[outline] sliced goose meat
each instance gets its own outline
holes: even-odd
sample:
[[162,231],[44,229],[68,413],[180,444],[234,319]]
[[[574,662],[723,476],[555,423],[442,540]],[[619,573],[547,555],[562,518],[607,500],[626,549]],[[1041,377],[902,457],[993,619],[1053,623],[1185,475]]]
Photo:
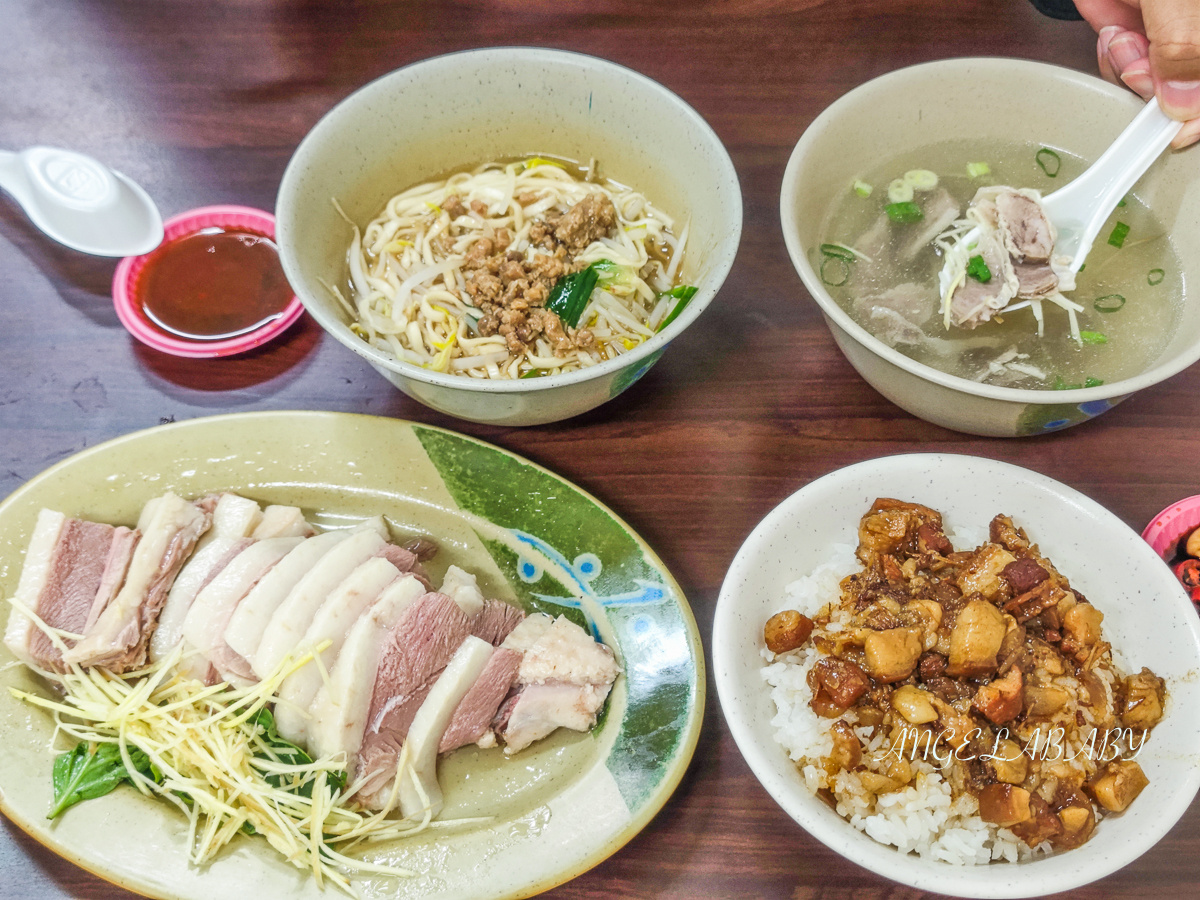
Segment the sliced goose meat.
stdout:
[[308,537],[314,534],[315,530],[298,507],[275,505],[269,505],[263,510],[261,520],[250,535],[255,539],[260,540],[275,537]]
[[230,493],[222,493],[214,509],[211,527],[198,543],[194,552],[176,577],[162,610],[149,646],[149,658],[153,663],[164,658],[176,647],[182,636],[182,623],[197,594],[234,556],[262,519],[262,511],[255,501]]
[[391,563],[402,573],[411,573],[425,584],[427,589],[431,589],[431,585],[418,556],[413,550],[393,544],[388,543],[380,555]]
[[520,652],[509,649],[497,649],[477,679],[455,710],[453,716],[442,737],[438,752],[444,753],[472,743],[480,743],[484,746],[494,746],[495,740],[490,725],[516,679],[522,656]]
[[102,665],[119,674],[140,666],[146,662],[149,640],[158,619],[159,613],[177,573],[210,523],[215,498],[191,504],[170,492],[147,503],[139,520],[138,529],[142,536],[134,551],[124,584],[82,640],[64,654],[64,661],[85,666]]
[[1059,286],[1059,278],[1050,264],[1038,262],[1014,262],[1014,270],[1018,280],[1018,287],[1017,296],[1024,299],[1034,299],[1044,297],[1054,292]]
[[239,553],[198,593],[183,622],[182,633],[187,651],[179,667],[182,674],[210,683],[223,680],[238,686],[253,684],[257,679],[248,663],[227,645],[224,638],[228,623],[239,602],[264,575],[304,539],[299,537],[277,537],[252,542]]
[[923,217],[917,225],[905,226],[913,230],[900,250],[900,258],[904,260],[912,260],[922,251],[926,249],[933,240],[959,217],[960,211],[958,204],[947,190],[939,188],[927,195],[921,202]]
[[496,732],[504,742],[506,755],[516,753],[562,727],[578,731],[587,731],[592,728],[608,694],[610,688],[593,685],[579,685],[568,683],[522,684],[516,693],[507,699],[498,713],[494,727]]
[[995,205],[997,222],[1003,234],[1006,248],[1016,262],[1049,262],[1054,246],[1056,237],[1054,226],[1046,216],[1038,199],[1012,189],[1004,189],[997,193],[993,201]]
[[966,328],[973,328],[989,320],[1016,295],[1018,283],[1012,262],[1007,253],[993,233],[985,233],[980,237],[977,252],[983,259],[991,275],[986,283],[968,275],[963,276],[963,282],[953,294],[951,304],[951,320],[953,324]]
[[478,613],[471,617],[469,628],[472,634],[498,647],[524,619],[525,615],[521,609],[503,601],[487,599]]
[[[126,549],[132,544],[129,539],[116,540],[117,530],[113,526],[70,519],[58,512],[44,509],[40,512],[28,546],[14,599],[48,626],[76,635],[83,635],[88,617],[99,594],[110,593],[112,574],[120,567],[120,560],[113,561],[114,549]],[[29,616],[15,606],[10,613],[5,636],[6,645],[19,659],[32,667],[57,672],[67,671],[58,647]],[[128,529],[120,529],[126,535],[133,535]],[[64,641],[70,647],[72,639]]]
[[449,565],[439,592],[453,599],[467,616],[473,617],[482,612],[485,598],[479,588],[476,577],[472,574],[454,565]]
[[[151,662],[156,662],[169,656],[182,641],[184,623],[197,596],[243,551],[253,544],[254,540],[248,537],[229,537],[219,539],[210,543],[191,557],[181,571],[168,595],[149,645],[149,658]],[[186,577],[181,587],[179,582]]]
[[124,584],[137,544],[141,537],[140,532],[119,526],[114,529],[108,557],[95,598],[81,633],[87,633],[98,619],[102,611],[107,608]]
[[317,610],[324,601],[359,565],[382,552],[387,544],[374,528],[364,528],[351,533],[349,537],[328,551],[303,577],[274,612],[251,662],[254,671],[260,679],[268,677],[297,645],[310,625]]
[[[346,580],[333,591],[317,611],[311,624],[292,653],[301,654],[316,651],[314,659],[287,676],[280,685],[275,716],[279,735],[297,744],[306,744],[309,718],[309,707],[323,681],[323,675],[333,667],[350,628],[361,614],[379,598],[384,589],[402,575],[386,558],[374,557],[357,567]],[[323,643],[329,644],[319,652],[315,649]]]
[[238,604],[226,629],[225,640],[232,650],[247,660],[252,660],[257,652],[265,632],[275,612],[307,573],[333,548],[350,537],[350,532],[337,531],[319,534],[300,543],[267,573]]
[[516,695],[507,699],[497,715],[496,731],[506,744],[505,753],[515,753],[561,727],[584,731],[591,728],[620,670],[609,647],[597,642],[579,626],[562,616],[547,624],[543,616],[531,616],[514,630],[501,647],[522,650],[523,656],[518,670]]
[[328,684],[321,685],[310,707],[311,718],[308,728],[308,747],[314,757],[345,753],[349,778],[356,779],[357,759],[365,731],[382,650],[389,633],[409,606],[427,593],[424,585],[414,577],[404,577],[386,587],[378,600],[354,622],[330,671]]
[[452,599],[442,593],[430,592],[409,606],[389,633],[382,649],[359,759],[359,772],[368,779],[361,789],[363,796],[374,796],[390,784],[399,750],[419,709],[442,671],[469,634],[469,619]]
[[437,779],[436,770],[439,745],[455,711],[485,669],[495,650],[492,645],[473,636],[467,636],[426,697],[413,721],[405,742],[407,768],[399,780],[400,809],[404,818],[436,817],[443,808],[443,796]]

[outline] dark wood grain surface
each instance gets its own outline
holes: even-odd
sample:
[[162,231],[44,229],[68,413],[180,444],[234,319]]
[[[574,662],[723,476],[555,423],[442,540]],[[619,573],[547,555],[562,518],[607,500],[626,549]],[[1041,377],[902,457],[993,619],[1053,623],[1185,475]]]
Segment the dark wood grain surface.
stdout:
[[[886,454],[937,449],[986,456],[1023,465],[1082,490],[1139,530],[1159,508],[1200,490],[1200,366],[1139,395],[1096,421],[1063,433],[1016,442],[959,435],[913,418],[872,391],[844,361],[787,259],[778,221],[778,192],[788,153],[811,119],[845,91],[892,68],[952,56],[1009,54],[1094,72],[1094,36],[1085,25],[1043,19],[1023,0],[657,0],[495,0],[481,3],[287,0],[0,0],[0,147],[63,146],[89,153],[138,180],[167,216],[200,205],[231,201],[271,210],[282,171],[299,140],[327,109],[369,80],[418,59],[464,48],[532,43],[587,52],[633,67],[681,94],[711,123],[732,154],[744,191],[745,225],[738,260],[715,303],[648,375],[616,401],[568,422],[522,430],[452,421],[405,397],[306,318],[271,346],[235,359],[187,362],[144,348],[121,329],[109,293],[115,262],[75,254],[44,239],[13,204],[0,201],[0,496],[85,446],[161,423],[229,412],[277,409],[326,409],[399,417],[456,429],[529,457],[574,481],[614,508],[655,548],[681,583],[707,636],[722,578],[741,541],[771,508],[805,483],[839,466]],[[918,898],[922,892],[885,881],[840,858],[796,826],[759,787],[730,738],[711,682],[704,729],[693,763],[673,799],[639,836],[597,868],[550,893],[557,898]],[[1200,810],[1195,806],[1165,839],[1138,861],[1072,898],[1200,896]],[[55,857],[6,821],[0,827],[0,898],[108,900],[132,896]]]

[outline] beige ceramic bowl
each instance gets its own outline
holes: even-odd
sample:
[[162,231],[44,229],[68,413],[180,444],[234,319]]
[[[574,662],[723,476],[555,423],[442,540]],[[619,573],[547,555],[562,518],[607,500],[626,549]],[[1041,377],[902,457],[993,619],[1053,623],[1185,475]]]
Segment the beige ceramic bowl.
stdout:
[[[1086,885],[1130,863],[1159,841],[1189,808],[1200,784],[1200,757],[1196,738],[1200,730],[1200,624],[1185,593],[1152,549],[1120,519],[1087,496],[1036,472],[985,458],[947,454],[907,454],[868,460],[830,473],[802,487],[763,519],[738,551],[725,578],[716,607],[711,644],[714,678],[721,706],[734,739],[754,774],[779,805],[814,837],[849,860],[915,890],[969,898],[1040,897]],[[828,560],[834,544],[858,545],[858,520],[878,496],[923,503],[942,512],[947,528],[983,532],[996,513],[1007,513],[1104,616],[1103,629],[1122,668],[1134,673],[1146,665],[1167,681],[1167,711],[1137,758],[1151,783],[1125,813],[1107,816],[1084,846],[1018,863],[961,866],[900,852],[857,829],[807,789],[799,770],[776,740],[775,706],[762,672],[763,625],[770,616],[788,607],[787,586]],[[776,853],[804,852],[781,831]],[[1085,896],[1104,897],[1103,889]]]
[[[1109,409],[1136,391],[1169,378],[1200,358],[1200,292],[1188,289],[1189,272],[1184,272],[1185,298],[1173,336],[1157,361],[1140,375],[1098,387],[1067,391],[1021,390],[981,384],[944,374],[909,358],[869,334],[839,307],[825,288],[817,270],[824,225],[838,194],[885,158],[953,138],[1029,139],[1094,160],[1142,107],[1135,97],[1094,77],[1051,65],[1014,59],[954,59],[915,66],[881,76],[848,93],[823,112],[804,133],[788,161],[781,192],[782,227],[789,254],[805,286],[820,307],[840,349],[861,375],[885,397],[916,416],[957,431],[993,436],[1017,436],[1041,433],[1081,423]],[[1133,189],[1168,229],[1178,257],[1188,266],[1200,265],[1200,179],[1195,177],[1200,150],[1167,153]]]
[[[688,104],[656,82],[611,62],[577,54],[537,48],[500,48],[457,53],[414,64],[372,82],[340,103],[302,141],[284,173],[277,201],[277,236],[286,275],[309,312],[330,334],[360,355],[406,394],[435,409],[463,419],[506,425],[528,425],[560,420],[600,405],[633,384],[712,300],[731,267],[741,233],[741,194],[731,160],[716,134]],[[680,222],[691,222],[682,278],[700,289],[681,316],[665,331],[618,358],[581,371],[527,380],[477,380],[425,370],[371,347],[350,331],[348,317],[325,286],[344,283],[351,229],[332,205],[335,198],[351,219],[365,227],[393,195],[417,183],[460,167],[534,154],[586,161],[596,157],[606,176],[636,188]]]

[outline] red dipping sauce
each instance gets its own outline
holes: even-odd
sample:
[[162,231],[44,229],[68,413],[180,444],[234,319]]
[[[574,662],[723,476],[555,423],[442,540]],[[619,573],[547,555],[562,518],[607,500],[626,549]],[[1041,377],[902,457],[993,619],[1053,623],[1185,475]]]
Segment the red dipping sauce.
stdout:
[[213,226],[166,242],[148,256],[137,280],[136,294],[141,310],[150,323],[168,334],[189,340],[210,341],[225,340],[252,332],[281,317],[294,295],[281,268],[277,246],[270,237],[234,228]]

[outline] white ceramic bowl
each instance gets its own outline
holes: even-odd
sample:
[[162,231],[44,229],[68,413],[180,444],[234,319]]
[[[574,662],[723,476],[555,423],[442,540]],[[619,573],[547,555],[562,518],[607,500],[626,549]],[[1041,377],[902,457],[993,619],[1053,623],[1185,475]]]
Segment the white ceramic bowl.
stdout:
[[836,304],[818,275],[826,219],[837,197],[858,177],[891,157],[948,139],[975,138],[1009,141],[1016,135],[1095,160],[1143,105],[1134,95],[1080,72],[1026,60],[977,58],[938,61],[899,70],[874,79],[840,98],[813,121],[793,150],[783,178],[780,207],[783,233],[789,254],[807,290],[820,307],[838,345],[851,364],[880,393],[910,413],[950,429],[989,436],[1021,436],[1055,430],[1084,422],[1106,411],[1135,392],[1165,380],[1200,359],[1200,292],[1189,288],[1191,269],[1200,258],[1200,178],[1196,177],[1200,151],[1192,149],[1164,155],[1133,189],[1169,231],[1176,252],[1185,266],[1185,298],[1176,329],[1158,359],[1139,375],[1093,388],[1064,391],[1022,390],[982,384],[945,374],[913,360],[871,335]]
[[[600,405],[633,384],[712,300],[731,267],[741,234],[741,192],[730,158],[715,133],[687,103],[657,83],[620,65],[584,55],[538,48],[500,48],[460,52],[416,63],[378,79],[352,94],[321,119],[299,146],[284,173],[277,200],[277,237],[286,274],[308,311],[335,338],[359,354],[401,390],[430,407],[464,419],[506,425],[530,425],[564,419]],[[349,330],[349,319],[325,286],[344,283],[351,229],[330,202],[335,198],[351,219],[364,227],[401,190],[450,170],[536,153],[584,161],[597,158],[606,177],[634,187],[690,229],[681,278],[700,289],[684,312],[669,328],[620,357],[577,372],[525,380],[480,380],[429,371],[369,346]]]
[[[758,780],[782,808],[817,839],[855,863],[905,885],[951,895],[986,898],[1039,896],[1080,886],[1120,869],[1154,845],[1186,811],[1200,784],[1197,736],[1200,731],[1200,628],[1195,610],[1165,565],[1134,531],[1090,498],[1037,473],[993,460],[945,454],[917,454],[881,458],[844,468],[813,481],[780,504],[755,529],[739,551],[725,579],[717,604],[712,643],[715,677],[720,703],[734,738]],[[996,513],[1007,513],[1105,617],[1104,632],[1127,671],[1148,666],[1167,680],[1167,711],[1138,758],[1151,783],[1125,813],[1102,820],[1092,839],[1080,848],[1024,863],[960,867],[901,854],[858,831],[807,790],[797,769],[775,740],[770,722],[775,712],[762,676],[763,625],[772,614],[788,607],[784,587],[825,560],[831,543],[857,544],[857,524],[872,502],[880,496],[919,502],[942,512],[948,528],[964,525],[984,529]]]

